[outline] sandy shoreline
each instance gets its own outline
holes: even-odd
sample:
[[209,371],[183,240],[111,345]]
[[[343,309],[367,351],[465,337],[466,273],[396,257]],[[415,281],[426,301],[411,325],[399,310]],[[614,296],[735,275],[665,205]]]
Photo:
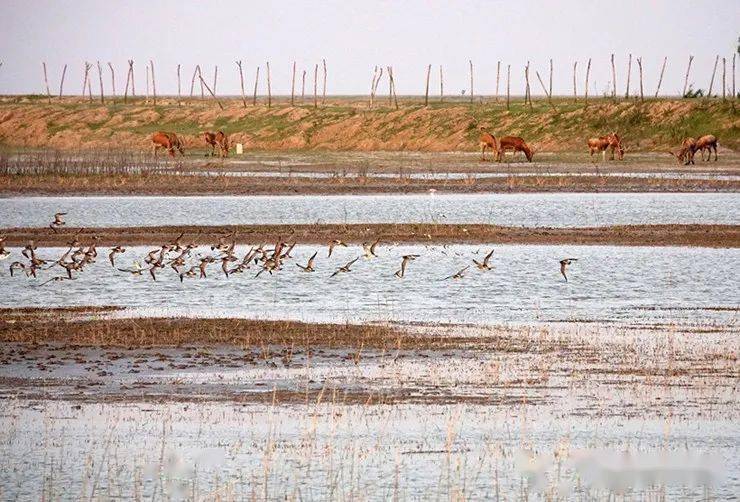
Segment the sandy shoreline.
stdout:
[[110,228],[67,228],[54,232],[48,228],[14,228],[0,229],[0,235],[5,237],[5,246],[21,246],[33,239],[38,246],[65,246],[76,237],[81,241],[95,241],[98,246],[131,245],[160,245],[172,241],[181,233],[185,233],[183,243],[213,244],[220,238],[233,233],[228,239],[243,244],[264,244],[281,239],[291,242],[318,244],[325,244],[336,238],[349,243],[360,243],[380,239],[387,243],[446,243],[614,245],[633,246],[661,246],[740,247],[740,225],[685,224],[649,225],[631,225],[579,228],[515,227],[475,224],[344,224],[188,226],[132,227]]

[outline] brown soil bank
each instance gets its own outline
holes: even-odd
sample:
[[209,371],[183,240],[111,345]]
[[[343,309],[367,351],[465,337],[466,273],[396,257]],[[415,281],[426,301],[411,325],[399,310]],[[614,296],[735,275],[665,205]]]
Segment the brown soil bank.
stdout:
[[279,239],[306,244],[325,244],[337,238],[350,243],[361,243],[380,238],[386,243],[477,243],[500,244],[544,244],[658,246],[740,247],[740,225],[634,225],[580,228],[530,228],[472,224],[322,224],[318,225],[252,225],[230,226],[184,226],[66,229],[54,233],[50,228],[15,228],[0,230],[0,235],[6,238],[6,246],[24,245],[32,239],[38,246],[64,246],[76,236],[81,242],[95,242],[101,246],[124,245],[160,245],[172,241],[181,233],[185,233],[182,243],[211,244],[230,233],[236,242],[256,245],[273,242]]
[[365,100],[354,98],[333,98],[315,110],[311,105],[293,106],[278,99],[272,107],[261,105],[243,107],[239,99],[223,99],[224,111],[209,100],[184,100],[179,103],[173,98],[160,98],[156,107],[139,99],[132,102],[101,105],[76,98],[66,98],[47,104],[44,97],[0,97],[0,144],[9,147],[49,147],[58,149],[113,148],[148,149],[150,133],[159,130],[173,131],[183,136],[186,148],[204,148],[200,133],[205,130],[222,129],[230,135],[233,143],[240,142],[248,149],[283,150],[296,149],[363,150],[461,151],[477,149],[478,127],[485,126],[496,135],[516,135],[524,137],[538,151],[585,151],[586,138],[615,131],[621,135],[628,150],[659,150],[679,145],[683,137],[715,134],[724,148],[737,149],[740,145],[740,125],[733,101],[656,99],[642,103],[632,100],[615,103],[602,99],[592,99],[587,107],[565,99],[555,100],[555,111],[544,100],[536,101],[532,111],[519,100],[513,102],[508,111],[503,103],[488,102],[471,104],[454,101],[423,106],[413,98],[402,99],[398,110],[383,104],[371,110]]
[[0,175],[0,195],[273,195],[419,193],[435,190],[441,193],[467,193],[500,192],[513,193],[553,192],[740,192],[740,182],[733,179],[674,178],[618,176],[584,175],[480,177],[471,176],[457,179],[434,179],[359,177],[322,178],[294,177],[166,175],[148,174],[122,175],[117,174],[99,175],[82,174],[78,175]]

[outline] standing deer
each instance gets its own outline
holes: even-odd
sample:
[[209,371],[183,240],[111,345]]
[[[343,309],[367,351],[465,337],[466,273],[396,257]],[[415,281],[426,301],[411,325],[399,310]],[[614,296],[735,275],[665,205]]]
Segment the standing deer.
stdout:
[[610,160],[614,160],[615,149],[616,150],[619,160],[623,160],[624,156],[624,150],[622,146],[620,137],[615,133],[611,133],[606,136],[602,136],[597,138],[590,138],[587,142],[591,157],[593,157],[594,153],[602,152],[602,156],[605,161],[606,157],[606,150],[609,149],[611,154]]
[[529,162],[531,162],[534,154],[533,150],[527,145],[521,137],[506,136],[499,139],[499,146],[497,158],[498,161],[502,161],[503,157],[505,154],[506,150],[511,150],[515,153],[519,151],[523,152]]
[[175,156],[175,148],[179,151],[182,156],[184,156],[183,146],[180,140],[175,133],[157,131],[159,132],[154,133],[151,140],[153,144],[153,151],[155,158],[159,148],[165,148],[170,156],[174,158]]
[[718,159],[717,154],[717,148],[718,142],[717,138],[713,135],[704,135],[699,138],[696,142],[695,149],[700,151],[702,160],[704,160],[704,151],[708,149],[709,155],[706,160],[708,161],[711,160],[711,154],[713,149],[715,156],[715,163]]
[[481,160],[485,160],[485,151],[488,147],[491,151],[494,159],[496,159],[498,150],[495,136],[489,133],[482,127],[480,128],[481,132],[479,141],[481,148]]
[[219,147],[219,157],[228,157],[229,145],[228,138],[222,130],[215,133],[207,131],[203,133],[206,145],[211,147],[210,154],[205,155],[215,156],[215,148]]
[[695,164],[694,159],[694,155],[697,149],[697,140],[692,137],[686,137],[682,142],[681,149],[676,153],[669,151],[668,153],[674,156],[677,160],[679,164],[683,163],[685,165],[691,164]]

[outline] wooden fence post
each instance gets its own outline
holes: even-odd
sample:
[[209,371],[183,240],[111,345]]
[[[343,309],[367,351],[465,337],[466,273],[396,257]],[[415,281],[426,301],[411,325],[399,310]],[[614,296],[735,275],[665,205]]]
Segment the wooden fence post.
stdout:
[[314,79],[314,108],[316,109],[318,106],[318,91],[317,93],[318,87],[318,64],[315,64]]
[[575,61],[573,67],[573,89],[574,103],[577,103],[577,86],[576,82],[577,72],[577,61]]
[[499,61],[497,61],[496,84],[495,93],[495,101],[499,103],[499,90],[500,70],[501,63],[499,59]]
[[722,59],[723,64],[722,71],[722,98],[724,102],[726,99],[726,59],[724,56]]
[[439,68],[440,76],[440,102],[443,102],[444,98],[444,92],[443,71],[443,67],[441,64]]
[[692,62],[695,56],[691,55],[689,57],[688,64],[685,76],[685,80],[683,90],[682,97],[686,97],[688,81]]
[[506,105],[508,111],[510,107],[510,70],[511,66],[509,63],[507,66],[507,84],[506,101]]
[[712,93],[714,80],[718,62],[719,61],[719,57],[717,54],[715,61],[711,78],[710,82],[709,91],[707,97],[710,98]]
[[50,90],[48,82],[47,71],[46,63],[42,61],[43,72],[46,91],[47,95],[48,103],[51,104],[51,97]]
[[473,103],[474,101],[474,96],[473,75],[473,65],[472,60],[469,60],[470,74],[470,102]]
[[114,69],[111,62],[107,62],[111,73],[112,95],[113,102],[115,103],[116,94],[115,79],[115,74]]
[[243,74],[242,61],[240,60],[235,62],[238,68],[240,79],[240,87],[243,106],[245,108],[247,107],[244,88],[244,78]]
[[322,94],[322,104],[325,104],[326,99],[327,77],[327,67],[325,59],[322,59],[323,69],[323,73]]
[[663,78],[666,65],[667,61],[667,55],[664,59],[660,74],[659,79],[656,90],[655,97],[656,98],[658,97]]
[[632,55],[631,53],[629,54],[628,65],[627,80],[625,98],[628,99],[629,97],[630,85],[631,75],[631,71]]
[[587,107],[588,93],[588,88],[590,72],[591,62],[591,58],[589,58],[587,65],[585,82],[584,95],[584,107]]
[[428,100],[429,84],[431,68],[431,64],[429,64],[427,68],[426,78],[425,97],[425,106],[428,106]]
[[266,64],[267,87],[268,91],[268,108],[272,107],[271,106],[271,74],[270,70],[269,61],[267,61]]
[[291,90],[291,101],[290,99],[291,106],[294,106],[295,88],[296,63],[294,60],[292,67],[292,71]]
[[63,94],[63,87],[67,69],[67,64],[65,64],[63,68],[62,74],[61,77],[59,92],[59,98],[61,98]]
[[153,60],[150,60],[151,71],[152,91],[153,101],[153,105],[156,106],[156,99],[157,101],[156,91],[155,74]]
[[104,90],[102,73],[102,69],[99,61],[96,61],[97,68],[99,76],[100,95],[101,103],[101,104],[105,104],[104,97]]
[[612,79],[613,88],[612,93],[612,97],[615,102],[616,102],[617,98],[615,97],[617,96],[616,91],[617,86],[616,83],[616,74],[614,58],[614,54],[612,52],[611,57]]
[[256,69],[255,79],[253,95],[253,106],[256,106],[257,100],[257,94],[259,75],[260,69],[259,65]]
[[640,99],[642,103],[644,101],[643,84],[643,73],[642,58],[638,56],[637,61],[639,70],[640,90]]
[[554,60],[550,59],[550,66],[549,85],[549,93],[550,100],[552,97],[553,75],[553,61]]
[[203,78],[199,73],[199,78],[206,89],[213,98],[217,103],[220,109],[223,110],[224,108],[223,106],[217,98],[215,94],[207,85],[207,84]]
[[552,102],[551,96],[546,87],[538,72],[536,70],[536,75],[541,85],[546,96],[547,96],[548,102],[553,109],[553,110],[557,112],[556,108]]
[[306,76],[306,72],[305,68],[302,72],[302,79],[301,98],[301,103],[303,103],[305,98],[305,86]]

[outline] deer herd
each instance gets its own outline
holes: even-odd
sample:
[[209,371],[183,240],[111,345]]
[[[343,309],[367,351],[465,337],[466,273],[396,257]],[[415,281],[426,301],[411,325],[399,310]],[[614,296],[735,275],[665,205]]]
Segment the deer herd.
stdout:
[[[481,160],[486,160],[485,153],[487,149],[491,151],[494,160],[501,162],[507,151],[511,151],[515,156],[517,152],[522,152],[530,163],[533,159],[534,151],[520,136],[505,136],[498,139],[483,127],[480,127],[479,143],[481,148]],[[706,160],[711,160],[711,155],[714,151],[715,161],[718,160],[717,152],[718,140],[714,135],[705,135],[698,138],[688,137],[684,139],[679,152],[667,151],[681,163],[685,165],[694,164],[694,158],[696,151],[700,152],[703,161],[705,152],[709,152]],[[606,135],[588,139],[587,144],[590,156],[600,153],[605,161],[606,151],[610,150],[610,159],[615,161],[615,152],[619,160],[623,160],[625,151],[620,136],[613,132]],[[152,135],[153,152],[155,157],[160,148],[164,148],[172,158],[177,150],[184,156],[183,144],[176,133],[159,131]],[[206,148],[210,147],[210,152],[205,155],[215,156],[217,149],[219,158],[228,157],[229,147],[229,137],[221,130],[214,132],[207,131],[202,133]]]

